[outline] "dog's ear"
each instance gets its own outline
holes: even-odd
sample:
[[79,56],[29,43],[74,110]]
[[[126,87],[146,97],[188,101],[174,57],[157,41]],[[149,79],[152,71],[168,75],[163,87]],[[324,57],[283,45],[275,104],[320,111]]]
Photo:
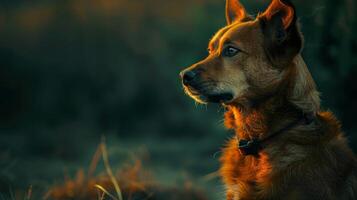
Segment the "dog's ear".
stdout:
[[296,13],[294,5],[288,0],[272,0],[272,2],[264,13],[258,16],[264,36],[264,44],[266,51],[269,58],[275,66],[279,68],[283,68],[291,62],[295,56],[299,54],[302,48],[303,44],[303,37],[299,29],[297,21]]
[[226,20],[228,25],[238,21],[242,21],[248,17],[248,15],[245,9],[241,3],[240,4],[239,0],[226,0]]
[[283,27],[282,28],[286,29],[290,26],[294,19],[295,15],[295,9],[293,5],[289,1],[285,0],[272,0],[272,2],[271,3],[267,9],[261,16],[265,17],[268,21],[272,20],[276,20],[281,21]]

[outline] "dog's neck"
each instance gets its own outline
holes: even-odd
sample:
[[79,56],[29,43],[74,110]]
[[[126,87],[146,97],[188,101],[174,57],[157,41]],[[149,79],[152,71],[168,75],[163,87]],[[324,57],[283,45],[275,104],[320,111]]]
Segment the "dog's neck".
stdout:
[[263,103],[256,107],[247,109],[237,105],[228,105],[228,110],[225,115],[225,122],[227,127],[234,128],[237,134],[239,139],[263,139],[269,136],[273,133],[282,129],[289,124],[300,119],[302,117],[302,113],[293,105],[283,99],[279,99],[278,97],[271,97]]
[[284,86],[283,92],[268,97],[254,106],[244,106],[237,104],[232,104],[227,106],[227,111],[225,114],[225,125],[229,128],[235,129],[238,137],[244,139],[251,139],[255,138],[259,139],[263,139],[267,137],[271,134],[282,129],[302,117],[302,114],[316,114],[319,109],[319,97],[313,80],[301,56],[299,55],[294,60],[286,73],[290,74],[285,81],[290,82]]
[[320,109],[320,100],[318,91],[316,90],[316,86],[314,81],[300,53],[293,61],[291,70],[293,70],[295,74],[294,77],[294,83],[292,92],[288,96],[288,100],[297,107],[301,109],[304,113],[317,113]]

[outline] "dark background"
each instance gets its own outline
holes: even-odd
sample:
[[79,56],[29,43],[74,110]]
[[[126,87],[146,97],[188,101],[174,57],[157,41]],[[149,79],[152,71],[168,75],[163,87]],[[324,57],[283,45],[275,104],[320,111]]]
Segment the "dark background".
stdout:
[[[206,175],[218,169],[219,150],[230,135],[222,125],[223,108],[213,105],[197,105],[183,93],[178,75],[181,70],[206,56],[207,43],[216,30],[225,25],[224,0],[63,0],[59,1],[39,0],[0,0],[0,193],[6,194],[12,191],[25,190],[31,185],[35,191],[46,191],[51,185],[63,182],[63,176],[72,176],[80,168],[87,168],[102,136],[106,136],[111,161],[115,169],[135,158],[143,159],[144,167],[153,171],[157,180],[168,185],[179,185],[189,181],[204,189],[217,192],[216,198],[223,195],[223,187],[218,178],[205,179]],[[323,108],[332,110],[343,123],[343,127],[353,149],[357,150],[356,96],[357,55],[357,39],[356,0],[294,0],[305,37],[304,57],[321,92]],[[251,14],[262,12],[270,2],[266,0],[241,0]]]

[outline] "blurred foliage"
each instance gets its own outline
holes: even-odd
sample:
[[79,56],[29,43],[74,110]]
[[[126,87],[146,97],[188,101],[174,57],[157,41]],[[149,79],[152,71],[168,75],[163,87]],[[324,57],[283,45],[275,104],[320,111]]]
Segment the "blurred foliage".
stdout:
[[[212,156],[229,136],[221,125],[223,110],[216,105],[200,106],[184,95],[178,76],[179,71],[206,56],[207,42],[217,29],[225,25],[224,0],[64,0],[60,1],[38,0],[31,1],[17,0],[8,1],[2,0],[0,4],[0,56],[1,60],[0,75],[0,168],[0,188],[5,192],[9,184],[22,187],[33,182],[35,178],[49,174],[53,177],[41,177],[41,181],[60,177],[62,173],[62,162],[80,164],[89,158],[102,134],[112,135],[117,140],[126,141],[112,145],[123,145],[129,152],[142,143],[152,152],[158,163],[168,158],[168,165],[195,173],[201,176],[217,169],[218,163]],[[357,85],[354,79],[357,74],[357,37],[356,2],[352,0],[335,1],[331,0],[294,0],[305,37],[304,57],[321,91],[323,107],[333,110],[343,123],[343,128],[349,136],[352,145],[356,151],[357,136],[352,133],[357,130],[354,115],[357,111]],[[267,6],[268,0],[241,0],[252,14],[256,14]],[[174,149],[171,153],[162,147]],[[31,170],[31,174],[27,173],[25,169]]]

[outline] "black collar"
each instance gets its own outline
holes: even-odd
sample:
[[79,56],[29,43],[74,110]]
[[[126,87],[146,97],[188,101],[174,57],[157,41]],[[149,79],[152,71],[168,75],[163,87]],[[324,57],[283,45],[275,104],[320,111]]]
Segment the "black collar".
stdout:
[[252,155],[257,156],[260,150],[263,149],[264,145],[263,144],[272,139],[278,135],[288,130],[301,123],[303,123],[306,125],[310,124],[314,121],[315,117],[315,115],[311,114],[303,114],[298,120],[294,121],[283,128],[275,132],[266,138],[260,140],[256,138],[250,140],[246,140],[237,138],[238,142],[238,147],[240,151],[243,155]]

